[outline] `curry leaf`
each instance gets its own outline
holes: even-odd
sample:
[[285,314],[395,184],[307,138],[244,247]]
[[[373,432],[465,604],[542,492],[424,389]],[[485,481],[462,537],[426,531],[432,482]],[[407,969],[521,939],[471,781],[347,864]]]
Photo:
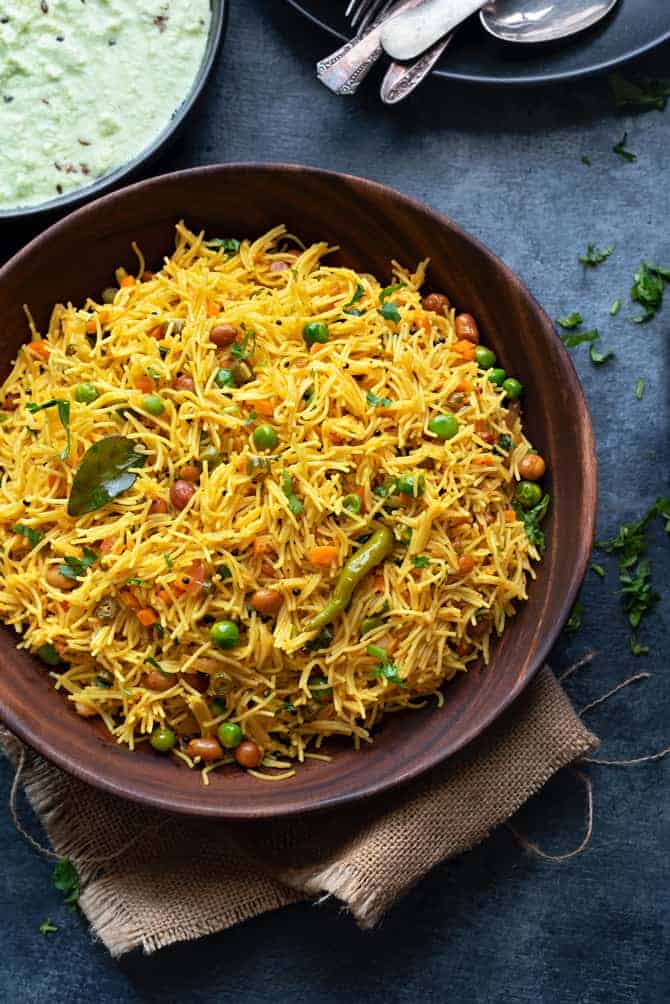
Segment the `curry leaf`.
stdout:
[[119,436],[108,436],[92,445],[86,452],[75,474],[69,498],[67,511],[70,516],[80,516],[101,508],[132,487],[137,477],[138,469],[144,466],[147,454],[139,451],[135,442],[127,437]]

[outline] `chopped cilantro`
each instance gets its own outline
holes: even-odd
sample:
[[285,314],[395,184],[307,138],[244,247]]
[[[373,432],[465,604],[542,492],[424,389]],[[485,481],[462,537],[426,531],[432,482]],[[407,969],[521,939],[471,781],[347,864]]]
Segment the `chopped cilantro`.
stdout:
[[[256,343],[256,336],[254,330],[248,330],[245,333],[241,342],[234,342],[230,348],[230,352],[233,357],[238,360],[245,360],[255,353]],[[251,348],[249,346],[251,342]]]
[[614,357],[614,352],[612,351],[600,352],[594,344],[591,344],[589,348],[589,355],[592,362],[596,365],[602,365],[610,359]]
[[66,857],[59,860],[54,867],[52,874],[52,881],[55,888],[62,892],[65,898],[65,903],[73,909],[76,905],[79,899],[80,892],[78,875],[75,866],[69,858]]
[[53,933],[57,933],[59,929],[56,925],[53,924],[49,918],[47,918],[40,923],[39,928],[39,933],[46,936]]
[[98,559],[98,553],[84,546],[82,558],[78,558],[73,556],[65,556],[64,563],[59,566],[59,571],[61,575],[72,580],[76,580],[84,575]]
[[586,166],[591,166],[591,159],[587,155],[583,155],[581,158],[581,162]]
[[614,252],[614,245],[601,250],[597,248],[595,244],[588,244],[586,252],[579,256],[579,261],[586,266],[594,267],[604,262]]
[[670,281],[670,269],[648,262],[642,262],[638,270],[634,275],[634,283],[631,289],[631,299],[641,304],[644,309],[644,314],[633,317],[634,323],[644,323],[653,317],[662,305],[665,281]]
[[622,108],[627,107],[635,107],[641,110],[664,110],[670,93],[670,80],[654,80],[650,78],[646,78],[636,83],[627,80],[616,72],[609,77],[609,81],[617,106]]
[[388,286],[381,290],[379,294],[379,302],[382,304],[395,292],[405,287],[405,283],[399,283],[397,284]]
[[613,303],[610,309],[610,316],[616,316],[620,310],[622,303],[618,297]]
[[12,531],[25,537],[28,541],[31,549],[38,545],[45,536],[44,532],[35,529],[23,524],[17,524],[12,529]]
[[293,515],[298,516],[303,512],[304,506],[300,498],[293,492],[293,479],[289,472],[285,470],[282,476],[282,486],[284,494],[287,498],[289,510]]
[[567,334],[561,336],[561,339],[567,348],[573,348],[581,344],[593,342],[599,339],[599,333],[597,329],[593,329],[585,332]]
[[387,407],[391,406],[392,402],[389,398],[376,395],[373,391],[369,390],[366,395],[366,399],[369,404],[375,407]]
[[582,315],[578,312],[572,312],[562,317],[557,318],[557,324],[562,328],[566,330],[572,330],[580,326],[583,322]]
[[52,399],[40,405],[33,402],[26,403],[26,408],[33,414],[38,412],[56,407],[58,412],[58,416],[62,426],[66,433],[66,445],[59,454],[60,460],[65,460],[69,455],[71,445],[70,428],[70,402],[63,399]]
[[356,309],[352,310],[345,309],[351,307],[362,299],[365,293],[365,288],[361,283],[357,283],[355,291],[350,300],[343,307],[345,313],[355,316],[360,316],[362,312]]
[[230,257],[238,253],[240,248],[240,244],[239,240],[232,238],[223,239],[215,238],[204,242],[205,246],[213,250],[223,250],[227,257]]
[[636,383],[635,394],[637,400],[641,400],[643,397],[646,385],[645,379],[639,377]]
[[163,557],[166,565],[168,569],[173,569],[173,562],[171,557],[168,552],[164,552]]
[[518,502],[514,507],[518,517],[523,523],[529,542],[541,553],[545,550],[545,537],[540,527],[541,523],[545,516],[550,501],[550,497],[547,493],[536,506],[529,510],[524,510]]
[[635,162],[637,159],[637,155],[626,148],[628,133],[625,131],[620,141],[613,146],[613,152],[621,157],[628,162]]
[[145,580],[137,577],[131,577],[126,580],[126,585],[132,585],[141,586],[146,584]]
[[631,653],[635,656],[647,655],[649,651],[649,647],[645,645],[641,645],[637,640],[636,636],[633,632],[630,637],[630,647]]
[[497,444],[503,451],[508,452],[512,449],[513,445],[513,440],[510,434],[503,433],[499,435],[498,439]]
[[602,565],[595,563],[591,563],[590,567],[592,571],[596,574],[601,578],[605,578],[606,574],[605,570]]
[[151,666],[159,672],[168,679],[169,675],[155,658],[149,656],[144,659],[145,664],[147,664]]
[[565,627],[565,630],[570,633],[575,633],[581,628],[581,619],[583,611],[583,603],[578,599],[575,603]]
[[385,301],[378,312],[386,320],[398,324],[402,320],[396,303],[392,301]]
[[423,568],[427,567],[430,563],[430,559],[425,555],[413,555],[412,558],[412,562],[415,568]]

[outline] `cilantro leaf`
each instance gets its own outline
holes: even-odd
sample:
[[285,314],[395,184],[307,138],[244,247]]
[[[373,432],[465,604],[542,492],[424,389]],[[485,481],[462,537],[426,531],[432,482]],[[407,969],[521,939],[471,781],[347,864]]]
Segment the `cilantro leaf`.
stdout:
[[635,634],[633,633],[630,637],[630,647],[631,653],[635,656],[639,656],[648,654],[649,650],[649,646],[642,645],[638,642]]
[[80,891],[78,875],[75,867],[70,858],[66,857],[59,860],[54,867],[52,874],[52,881],[55,888],[62,892],[65,898],[65,903],[73,909],[78,902]]
[[587,155],[583,155],[581,158],[581,162],[586,166],[591,166],[591,159]]
[[590,567],[592,571],[596,574],[601,578],[604,578],[606,575],[605,569],[599,564],[595,563],[591,563]]
[[386,301],[379,310],[378,313],[386,320],[398,324],[402,320],[396,303],[392,301]]
[[600,250],[593,244],[588,244],[586,252],[578,258],[579,261],[586,266],[594,267],[604,262],[614,251],[614,246],[610,246],[604,249]]
[[636,383],[635,394],[637,400],[641,400],[643,397],[646,385],[645,379],[639,377]]
[[166,678],[168,678],[170,674],[166,671],[163,668],[157,660],[151,656],[147,656],[144,660],[144,663],[151,666],[159,672]]
[[282,477],[282,485],[284,494],[287,498],[289,510],[293,515],[298,516],[303,512],[304,506],[300,498],[293,492],[293,478],[287,470],[284,470]]
[[362,299],[365,293],[365,287],[361,283],[357,283],[355,291],[351,298],[348,302],[344,304],[344,309],[350,307],[351,307]]
[[498,438],[497,445],[502,451],[508,452],[512,449],[513,445],[513,441],[512,436],[506,433],[501,433]]
[[602,365],[610,359],[614,357],[614,352],[612,351],[600,352],[594,344],[591,344],[589,348],[589,353],[591,361],[596,365]]
[[388,286],[381,290],[379,294],[379,301],[382,305],[394,292],[404,288],[406,284],[401,282],[397,284]]
[[580,599],[575,602],[565,628],[568,633],[575,633],[581,628],[581,619],[584,607]]
[[61,460],[67,459],[71,448],[70,427],[70,402],[63,399],[52,399],[38,406],[35,402],[30,402],[26,404],[26,408],[33,414],[55,407],[57,408],[59,419],[66,433],[66,444],[63,450],[58,454]]
[[621,157],[628,162],[635,162],[637,159],[637,155],[626,148],[628,133],[624,132],[623,136],[619,142],[613,146],[613,152]]
[[31,549],[38,545],[45,536],[44,531],[40,531],[23,524],[17,524],[12,529],[12,531],[25,537],[28,541]]
[[204,242],[206,247],[213,250],[222,250],[229,257],[233,256],[239,252],[240,246],[240,241],[234,238],[218,239],[220,238],[214,238]]
[[47,918],[40,923],[39,928],[39,933],[46,936],[53,933],[57,933],[59,929],[56,925],[53,924],[49,918]]
[[628,107],[635,107],[641,110],[664,110],[670,93],[670,80],[654,80],[647,77],[636,83],[627,80],[616,72],[609,77],[609,81],[617,106],[621,108]]
[[164,552],[163,557],[167,568],[172,570],[173,566],[173,562],[171,556],[168,552]]
[[59,566],[59,571],[61,575],[72,580],[76,580],[83,576],[88,570],[98,559],[98,553],[84,546],[82,558],[78,558],[73,556],[65,556],[64,563]]
[[536,506],[529,510],[524,510],[519,503],[514,505],[515,510],[519,519],[524,525],[525,531],[529,541],[541,554],[545,548],[545,537],[540,527],[541,523],[545,516],[550,501],[550,497],[547,493]]
[[660,599],[660,594],[653,590],[651,583],[651,570],[649,560],[645,558],[639,562],[634,569],[620,572],[621,593],[624,609],[628,614],[629,623],[633,629],[638,627],[642,619]]
[[616,316],[620,310],[622,303],[618,297],[613,303],[610,309],[610,316]]
[[369,390],[366,395],[366,402],[375,407],[387,407],[391,406],[392,402],[389,398],[376,395],[373,391]]
[[642,262],[634,275],[634,282],[630,294],[633,301],[642,304],[645,313],[632,319],[637,323],[644,323],[652,318],[662,305],[665,281],[670,281],[670,270],[649,262]]
[[583,322],[582,315],[578,312],[572,312],[562,317],[557,318],[557,324],[562,328],[566,330],[571,330],[580,326]]
[[430,563],[430,559],[425,555],[413,555],[412,558],[412,562],[415,568],[423,568],[427,567]]
[[[255,353],[256,345],[256,335],[253,330],[249,330],[245,334],[241,342],[234,342],[230,348],[230,352],[233,357],[238,360],[245,360]],[[251,348],[248,347],[251,341]]]
[[593,329],[588,331],[579,333],[573,333],[561,336],[561,339],[567,348],[573,348],[583,343],[588,343],[593,342],[599,339],[599,333],[597,329]]

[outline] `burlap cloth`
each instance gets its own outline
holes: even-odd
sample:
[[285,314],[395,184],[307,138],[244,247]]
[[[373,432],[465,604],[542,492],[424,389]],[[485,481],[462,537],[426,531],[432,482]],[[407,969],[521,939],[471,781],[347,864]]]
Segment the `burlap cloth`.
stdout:
[[[438,863],[454,857],[483,840],[493,828],[505,821],[559,769],[598,747],[598,739],[585,728],[551,671],[544,668],[511,709],[466,750],[418,780],[384,795],[332,812],[283,821],[233,825],[173,816],[132,804],[91,788],[30,753],[23,775],[24,788],[58,855],[71,857],[79,872],[82,888],[80,904],[94,931],[115,957],[138,947],[149,953],[170,944],[220,931],[257,914],[305,899],[332,894],[348,908],[362,928],[373,927],[396,900]],[[16,761],[22,746],[5,731],[0,738],[7,754]]]

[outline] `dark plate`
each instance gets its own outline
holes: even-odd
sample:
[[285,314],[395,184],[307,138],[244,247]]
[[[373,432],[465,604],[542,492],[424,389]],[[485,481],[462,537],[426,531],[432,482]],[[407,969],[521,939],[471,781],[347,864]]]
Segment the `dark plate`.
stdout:
[[[534,46],[514,45],[498,42],[480,27],[477,15],[460,29],[454,42],[434,71],[440,76],[465,81],[492,84],[536,84],[568,79],[601,72],[642,54],[670,38],[670,7],[667,0],[621,0],[612,14],[592,29],[562,43],[550,46]],[[343,41],[352,34],[344,17],[345,0],[287,0],[291,5],[334,37]]]
[[0,222],[24,219],[45,214],[51,214],[80,205],[111,190],[121,182],[130,180],[139,169],[148,165],[176,139],[188,116],[201,95],[211,75],[220,46],[224,36],[228,18],[229,0],[210,0],[212,14],[209,34],[203,60],[187,96],[168,123],[144,149],[135,157],[91,184],[44,203],[11,210],[0,210]]
[[[265,784],[232,767],[211,775],[210,786],[203,787],[199,772],[183,768],[145,748],[133,754],[112,742],[95,722],[81,719],[51,685],[44,666],[16,646],[16,637],[7,629],[0,629],[0,717],[10,729],[56,764],[92,784],[128,798],[173,811],[213,817],[247,819],[299,813],[354,801],[406,781],[460,749],[497,717],[523,689],[546,658],[573,604],[590,556],[596,509],[596,462],[589,414],[573,365],[549,319],[516,276],[496,256],[441,214],[382,185],[340,174],[296,166],[245,164],[193,169],[144,182],[97,200],[45,231],[0,270],[0,307],[4,343],[0,371],[1,380],[28,332],[21,304],[28,304],[39,327],[47,322],[53,302],[82,302],[88,293],[104,287],[117,264],[133,265],[130,241],[138,241],[151,268],[173,247],[173,226],[182,215],[192,227],[215,234],[256,236],[281,221],[308,240],[324,240],[341,247],[340,261],[385,278],[392,258],[409,265],[430,256],[432,288],[445,291],[459,309],[472,310],[505,367],[516,374],[527,389],[525,401],[529,436],[547,460],[552,503],[546,525],[547,551],[528,599],[499,642],[488,670],[467,672],[446,688],[446,707],[392,715],[380,730],[373,745],[358,753],[342,747],[331,764],[311,760],[286,782]],[[82,250],[95,246],[95,256]]]

